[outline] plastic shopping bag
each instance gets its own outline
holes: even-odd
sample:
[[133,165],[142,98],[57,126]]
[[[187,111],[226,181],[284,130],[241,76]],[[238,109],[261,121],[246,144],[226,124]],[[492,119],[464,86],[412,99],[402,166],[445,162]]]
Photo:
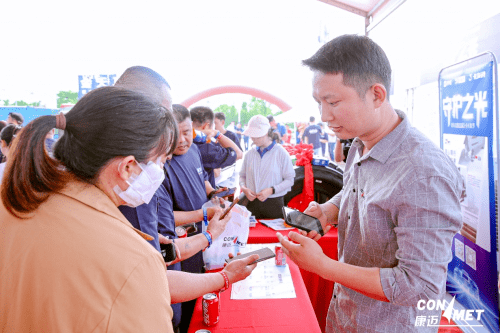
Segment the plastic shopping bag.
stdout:
[[[203,258],[206,270],[214,270],[223,268],[225,261],[228,257],[229,252],[236,255],[240,247],[245,247],[247,243],[249,234],[249,224],[251,213],[246,207],[236,204],[231,211],[231,220],[228,222],[224,231],[217,239],[213,240],[212,245],[203,252]],[[209,208],[215,205],[212,201],[209,201],[202,206]],[[202,223],[203,232],[207,230],[207,225]],[[229,207],[230,202],[226,202],[226,207]]]

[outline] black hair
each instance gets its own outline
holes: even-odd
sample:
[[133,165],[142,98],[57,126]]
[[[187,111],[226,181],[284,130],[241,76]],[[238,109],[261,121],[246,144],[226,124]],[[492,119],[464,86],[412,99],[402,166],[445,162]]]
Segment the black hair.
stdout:
[[24,121],[24,118],[21,113],[15,112],[11,112],[7,115],[9,116],[13,119],[17,121],[20,126]]
[[274,119],[272,115],[268,115],[267,118],[269,122],[272,122]]
[[177,123],[181,123],[182,122],[186,119],[191,119],[191,116],[189,111],[187,108],[180,104],[173,104],[172,106],[173,110],[172,112],[174,116]]
[[315,117],[314,116],[310,116],[309,120],[310,122],[314,122],[315,121]]
[[376,83],[382,83],[387,91],[389,91],[391,82],[391,69],[389,61],[385,53],[382,48],[366,36],[350,35],[344,35],[336,38],[325,44],[310,58],[302,61],[303,65],[308,66],[311,70],[318,71],[327,74],[332,73],[334,74],[343,73],[343,83],[356,89],[360,97],[364,98],[367,90]]
[[200,107],[196,107],[192,108],[190,112],[193,123],[197,125],[202,125],[207,122],[211,123],[212,124],[214,120],[214,114],[212,110],[208,107],[202,106],[198,106]]
[[8,176],[2,184],[1,197],[6,208],[14,215],[20,217],[35,210],[54,192],[60,191],[73,176],[86,183],[95,184],[101,170],[114,158],[132,155],[139,162],[143,162],[155,155],[170,154],[174,151],[178,136],[177,127],[171,113],[142,94],[118,87],[109,86],[96,89],[85,95],[66,115],[66,125],[63,136],[59,139],[54,150],[54,158],[48,155],[44,143],[47,132],[56,126],[56,116],[41,116],[27,124],[13,142],[13,152],[8,160],[5,172]]
[[11,146],[12,140],[16,137],[17,133],[23,128],[21,126],[12,124],[10,124],[6,126],[0,131],[0,140],[2,140],[6,142],[7,146]]
[[277,141],[278,143],[280,142],[280,138],[279,134],[275,132],[275,130],[271,127],[270,127],[267,134],[273,141]]
[[214,117],[220,120],[224,120],[225,122],[225,114],[222,112],[216,112],[214,115]]

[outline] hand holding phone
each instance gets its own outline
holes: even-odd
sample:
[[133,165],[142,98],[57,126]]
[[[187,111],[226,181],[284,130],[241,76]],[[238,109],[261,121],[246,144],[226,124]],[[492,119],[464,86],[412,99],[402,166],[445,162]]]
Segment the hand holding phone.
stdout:
[[239,200],[239,198],[235,198],[233,202],[231,204],[224,212],[221,216],[220,219],[224,219],[229,212]]
[[235,193],[236,188],[228,188],[230,189],[225,188],[227,189],[220,192],[216,192],[212,195],[215,197],[217,197],[221,198],[226,197],[231,195]]
[[261,249],[249,252],[244,254],[238,255],[232,258],[228,258],[224,260],[228,263],[229,263],[235,260],[241,259],[245,258],[254,254],[258,254],[260,258],[248,264],[248,265],[252,265],[258,262],[266,260],[275,257],[275,253],[270,249],[266,247]]
[[161,253],[163,257],[165,262],[170,262],[174,261],[177,257],[174,243],[165,244],[161,243],[160,244]]
[[298,229],[303,230],[309,232],[314,230],[323,237],[324,233],[320,220],[312,216],[303,213],[297,210],[287,207],[283,207],[283,214],[285,222],[290,225]]

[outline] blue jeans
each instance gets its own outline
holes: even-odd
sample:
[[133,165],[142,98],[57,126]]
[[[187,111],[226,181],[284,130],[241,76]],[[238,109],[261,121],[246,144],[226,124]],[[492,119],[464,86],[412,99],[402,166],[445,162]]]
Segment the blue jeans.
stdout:
[[328,148],[330,156],[330,160],[334,161],[334,150],[336,143],[337,142],[329,142],[328,144]]

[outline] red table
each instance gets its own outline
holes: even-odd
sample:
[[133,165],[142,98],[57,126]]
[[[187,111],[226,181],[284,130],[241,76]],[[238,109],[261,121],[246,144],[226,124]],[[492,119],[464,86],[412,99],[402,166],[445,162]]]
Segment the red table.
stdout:
[[227,333],[231,332],[246,333],[320,333],[321,331],[312,306],[298,266],[294,263],[286,262],[289,266],[295,289],[297,298],[287,299],[268,299],[246,300],[234,300],[230,299],[231,291],[229,290],[221,293],[221,310],[219,323],[213,327],[208,327],[203,324],[201,297],[198,299],[194,310],[188,333],[193,333],[200,329],[207,329],[211,332]]
[[[314,309],[318,321],[322,331],[324,331],[326,326],[326,317],[333,292],[334,284],[332,281],[326,280],[313,273],[301,269],[302,277],[307,289],[311,303]],[[257,223],[256,227],[250,228],[248,243],[274,243],[278,242],[276,235],[276,231],[261,224]],[[322,248],[324,253],[329,257],[338,261],[338,232],[337,228],[332,228],[329,232],[320,239],[318,243]],[[287,235],[289,231],[280,231],[281,234]],[[292,261],[288,259],[287,263]]]

